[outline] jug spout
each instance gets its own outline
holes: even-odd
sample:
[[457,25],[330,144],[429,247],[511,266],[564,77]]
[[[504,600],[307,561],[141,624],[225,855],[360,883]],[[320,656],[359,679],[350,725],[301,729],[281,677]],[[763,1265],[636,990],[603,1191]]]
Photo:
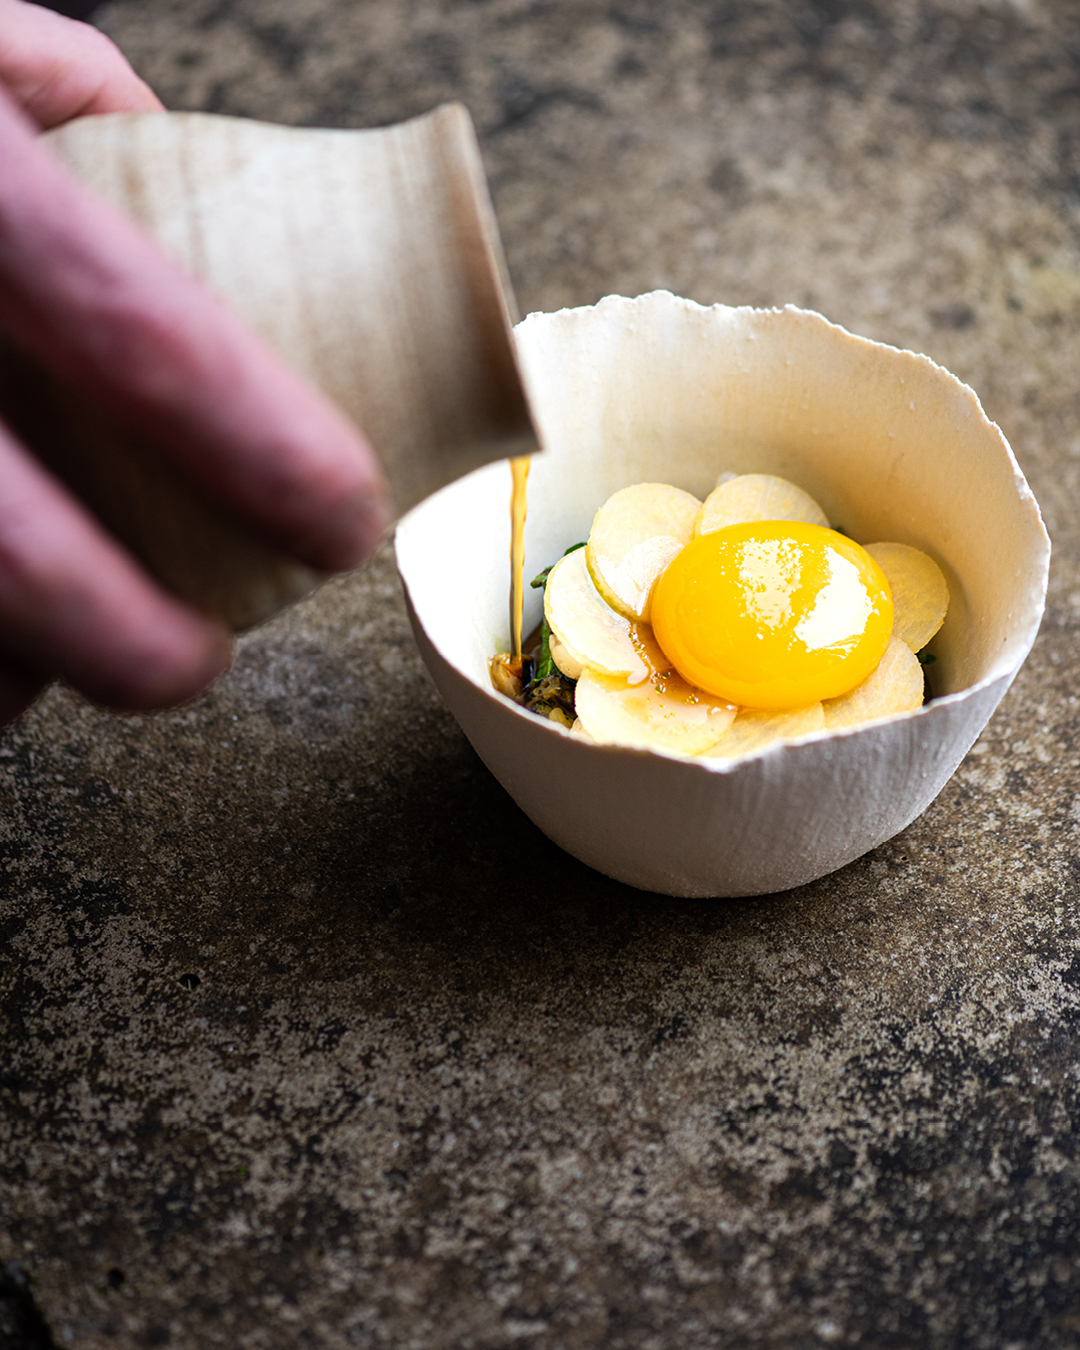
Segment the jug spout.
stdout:
[[[81,180],[135,219],[177,260],[229,303],[287,363],[327,394],[363,431],[380,457],[399,516],[438,489],[489,461],[532,453],[538,441],[516,358],[512,328],[517,316],[471,119],[463,106],[451,104],[398,126],[369,130],[308,130],[198,113],[135,113],[83,118],[47,134],[53,149]],[[48,375],[23,353],[0,351],[0,411],[31,446],[166,587],[240,629],[256,624],[317,585],[321,576],[270,547],[206,502],[129,430]]]

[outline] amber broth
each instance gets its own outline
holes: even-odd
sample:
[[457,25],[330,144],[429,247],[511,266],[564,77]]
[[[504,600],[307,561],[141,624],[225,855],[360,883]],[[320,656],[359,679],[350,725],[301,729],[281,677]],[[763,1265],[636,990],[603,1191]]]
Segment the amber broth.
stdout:
[[510,566],[511,570],[510,617],[511,633],[511,661],[515,672],[520,674],[522,663],[522,637],[524,594],[524,555],[525,551],[524,532],[527,509],[527,482],[530,466],[530,458],[526,456],[510,460],[512,477]]

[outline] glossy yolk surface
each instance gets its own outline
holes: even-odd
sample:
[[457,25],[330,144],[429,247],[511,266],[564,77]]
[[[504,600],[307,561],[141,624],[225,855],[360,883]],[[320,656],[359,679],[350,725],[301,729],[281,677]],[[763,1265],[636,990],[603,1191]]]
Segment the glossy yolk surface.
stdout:
[[801,707],[849,692],[873,672],[888,645],[893,624],[893,604],[887,580],[875,561],[857,544],[835,531],[806,523],[757,521],[732,525],[692,540],[663,573],[654,592],[651,615],[655,638],[680,675],[691,685],[750,709],[781,710]]

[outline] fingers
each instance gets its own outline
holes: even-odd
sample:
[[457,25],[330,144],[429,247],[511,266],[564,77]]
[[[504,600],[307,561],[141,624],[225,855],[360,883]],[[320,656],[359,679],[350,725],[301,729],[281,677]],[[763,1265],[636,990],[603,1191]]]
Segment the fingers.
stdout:
[[16,111],[0,99],[0,319],[47,367],[154,441],[211,495],[264,536],[319,569],[342,570],[356,565],[374,548],[388,520],[384,482],[375,454],[354,426],[325,399],[292,373],[224,306],[165,257],[141,231],[70,178],[24,128]]
[[[0,664],[0,725],[12,721],[32,703],[52,675],[58,675],[91,697],[108,705],[137,709],[165,706],[192,696],[229,665],[230,641],[222,627],[158,592],[125,555],[0,427]],[[0,0],[0,82],[35,123],[43,129],[86,113],[160,110],[160,101],[135,74],[117,48],[99,31],[20,0]],[[30,137],[16,116],[9,127],[21,141]]]
[[153,91],[137,76],[115,44],[91,25],[69,19],[24,0],[0,0],[0,83],[8,89],[16,101],[41,128],[49,128],[83,114],[161,110],[162,106]]
[[230,636],[220,624],[161,592],[19,444],[0,426],[0,718],[17,713],[31,701],[42,680],[57,675],[94,700],[108,706],[138,710],[167,706],[193,696],[227,668],[230,657]]

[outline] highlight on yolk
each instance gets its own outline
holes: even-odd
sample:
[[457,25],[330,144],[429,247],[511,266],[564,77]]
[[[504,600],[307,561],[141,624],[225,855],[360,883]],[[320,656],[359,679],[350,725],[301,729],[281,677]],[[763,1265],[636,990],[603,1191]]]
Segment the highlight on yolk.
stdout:
[[654,592],[651,615],[655,638],[682,678],[695,687],[748,708],[776,711],[801,707],[847,693],[872,674],[889,644],[893,623],[893,602],[885,574],[864,549],[843,535],[818,525],[788,521],[754,521],[731,525],[693,539],[664,571]]

